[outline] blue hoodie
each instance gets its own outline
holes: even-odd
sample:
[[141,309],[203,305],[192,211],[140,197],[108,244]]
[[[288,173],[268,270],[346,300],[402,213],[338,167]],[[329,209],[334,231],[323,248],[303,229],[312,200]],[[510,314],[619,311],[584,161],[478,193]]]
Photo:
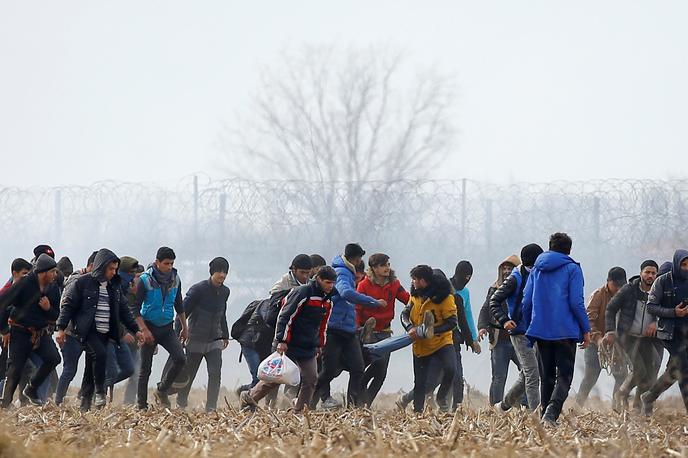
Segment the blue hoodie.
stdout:
[[583,334],[591,330],[585,307],[584,296],[584,281],[581,267],[569,256],[555,251],[547,251],[538,257],[526,283],[523,299],[523,317],[527,327],[526,336],[532,341],[537,339],[548,340],[561,340],[572,339],[579,342],[583,340]]
[[359,304],[363,306],[378,306],[378,302],[373,298],[356,292],[355,275],[348,263],[344,261],[343,257],[340,255],[333,259],[332,265],[337,274],[336,287],[338,294],[332,297],[333,304],[331,314],[328,323],[328,329],[333,329],[352,334],[356,332],[356,317],[355,304]]

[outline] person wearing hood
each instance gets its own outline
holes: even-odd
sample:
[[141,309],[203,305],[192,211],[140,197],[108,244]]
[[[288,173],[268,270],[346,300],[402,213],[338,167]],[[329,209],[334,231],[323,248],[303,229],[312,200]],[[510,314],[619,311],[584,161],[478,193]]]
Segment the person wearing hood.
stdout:
[[617,409],[628,410],[628,400],[631,390],[637,386],[633,409],[640,414],[641,406],[640,395],[649,389],[655,381],[660,367],[663,354],[663,347],[656,337],[656,318],[647,311],[647,300],[650,289],[656,278],[659,266],[654,260],[645,260],[640,267],[640,274],[631,278],[610,301],[605,310],[606,333],[603,341],[612,345],[617,339],[629,359],[631,370],[618,391],[614,404]]
[[59,353],[48,331],[58,317],[60,297],[58,288],[55,282],[57,271],[55,259],[42,252],[37,258],[31,272],[14,283],[0,298],[0,331],[3,336],[3,344],[9,345],[8,362],[5,385],[0,407],[5,408],[9,407],[30,355],[34,353],[40,357],[41,363],[21,393],[34,405],[44,404],[36,389],[41,385],[60,362]]
[[[162,346],[169,354],[169,370],[164,371],[153,395],[162,406],[170,408],[171,404],[168,397],[168,393],[173,383],[184,368],[186,360],[182,345],[188,340],[188,330],[181,292],[181,281],[174,266],[176,255],[170,247],[162,247],[157,250],[155,262],[140,276],[132,311],[143,334],[145,343],[141,346],[140,355],[141,360],[137,391],[137,407],[142,410],[148,409],[148,384],[151,373],[153,358],[157,345]],[[181,328],[179,335],[174,331],[175,311]]]
[[[445,276],[434,272],[430,266],[420,265],[413,268],[410,273],[412,281],[411,296],[408,304],[401,313],[402,323],[409,336],[413,339],[414,395],[414,412],[424,411],[425,400],[428,388],[431,370],[442,370],[442,376],[439,390],[437,395],[439,399],[447,399],[456,371],[456,358],[453,340],[453,330],[458,326],[457,311],[450,283]],[[428,314],[433,317],[433,336],[420,336],[417,331],[427,320]]]
[[[499,408],[503,411],[507,411],[512,407],[520,403],[524,393],[526,396],[528,409],[533,412],[540,404],[538,363],[534,348],[530,344],[525,335],[526,329],[522,311],[523,292],[531,270],[538,256],[543,253],[543,249],[537,244],[530,244],[523,247],[521,251],[522,264],[515,268],[494,293],[490,299],[490,309],[493,317],[510,335],[510,339],[521,367],[518,379],[499,404]],[[505,303],[508,305],[506,310],[501,306]]]
[[572,241],[566,233],[556,233],[550,236],[548,251],[538,256],[526,283],[522,305],[527,337],[536,345],[540,377],[541,414],[543,423],[550,426],[555,426],[569,392],[574,373],[575,363],[576,343],[581,341],[580,348],[585,349],[590,342],[590,323],[585,309],[583,272],[579,264],[570,257]]
[[[653,284],[648,296],[647,308],[650,313],[658,318],[656,335],[670,355],[667,370],[671,367],[678,383],[685,408],[688,413],[688,250],[679,249],[674,252],[672,267],[670,271],[658,277]],[[651,414],[654,403],[666,385],[666,380],[662,377],[654,383],[650,389],[641,395],[642,409],[646,415]]]
[[82,386],[82,394],[85,401],[81,408],[87,411],[90,406],[91,393],[88,387],[92,386],[95,392],[95,408],[102,408],[106,403],[106,387],[105,382],[108,352],[107,347],[110,340],[120,343],[120,322],[142,341],[143,336],[129,309],[126,299],[121,288],[121,281],[117,273],[120,260],[112,251],[104,248],[99,250],[94,260],[93,271],[88,275],[83,275],[76,280],[73,286],[66,291],[61,303],[61,307],[57,325],[58,332],[56,340],[59,345],[64,345],[66,340],[66,329],[71,324],[71,333],[84,347],[90,358],[92,379],[87,375]]
[[[78,367],[78,362],[84,350],[82,343],[73,333],[73,324],[70,323],[65,332],[65,338],[60,347],[63,363],[62,370],[57,385],[55,393],[55,402],[58,406],[62,403],[70,385],[76,375]],[[93,265],[98,252],[94,251],[88,256],[86,267],[76,270],[69,276],[65,282],[62,297],[62,299],[68,297],[77,280],[84,275],[90,275],[93,270]]]
[[330,408],[337,407],[341,404],[330,396],[326,396],[330,382],[344,370],[349,371],[349,380],[346,400],[354,406],[361,406],[364,401],[361,396],[362,380],[364,369],[364,363],[360,341],[357,335],[356,316],[356,304],[365,307],[387,307],[387,302],[383,299],[376,299],[357,292],[355,284],[355,266],[360,263],[365,253],[362,247],[354,242],[346,245],[343,255],[334,257],[332,266],[337,274],[336,287],[336,293],[331,300],[333,304],[327,327],[327,343],[323,351],[322,360],[322,369],[318,377],[316,393],[311,404],[312,408],[319,400],[323,400],[323,407]]
[[[397,300],[406,306],[411,295],[404,289],[391,266],[389,260],[389,256],[383,253],[375,253],[368,258],[368,267],[365,278],[357,285],[357,292],[376,299],[383,299],[387,302],[385,307],[370,307],[356,306],[356,319],[358,327],[362,327],[370,320],[374,324],[369,341],[364,343],[372,343],[379,342],[392,336],[391,323],[395,316],[395,304]],[[368,365],[363,376],[363,397],[366,406],[371,406],[386,378],[390,357],[389,353],[383,357],[372,361],[368,358]]]
[[188,395],[202,360],[205,359],[208,373],[207,395],[205,408],[207,412],[214,411],[217,407],[217,402],[221,384],[222,352],[229,344],[229,333],[226,316],[227,306],[230,290],[224,284],[230,268],[229,262],[224,257],[216,257],[209,264],[210,277],[192,286],[188,291],[184,300],[184,310],[189,322],[189,340],[186,345],[187,363],[185,370],[188,380],[187,385],[179,390],[176,402],[180,408],[186,408],[188,404]]
[[[608,303],[627,282],[625,269],[617,266],[610,269],[607,276],[607,280],[603,286],[595,290],[590,296],[586,309],[591,327],[591,343],[584,351],[585,371],[576,397],[576,401],[580,408],[584,406],[592,389],[597,382],[602,370],[599,357],[600,346],[603,344],[602,339],[605,334],[606,320],[605,316]],[[611,363],[611,370],[614,381],[612,407],[616,410],[621,409],[615,402],[620,399],[617,394],[628,374],[625,358],[619,346],[611,346],[613,356]]]
[[[511,255],[499,264],[497,278],[489,288],[485,301],[480,311],[478,322],[478,337],[481,341],[487,335],[489,341],[492,375],[489,396],[490,405],[495,405],[503,400],[510,362],[514,363],[520,372],[520,364],[508,333],[490,312],[490,300],[495,292],[516,267],[521,264],[521,259],[516,255]],[[505,301],[500,305],[506,313],[507,306]]]

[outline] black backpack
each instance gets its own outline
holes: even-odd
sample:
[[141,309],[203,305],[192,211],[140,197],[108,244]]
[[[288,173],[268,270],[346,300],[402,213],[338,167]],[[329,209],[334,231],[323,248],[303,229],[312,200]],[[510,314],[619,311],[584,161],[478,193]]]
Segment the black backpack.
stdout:
[[248,305],[242,313],[238,320],[233,323],[230,333],[231,337],[235,340],[239,340],[243,334],[247,327],[250,319],[254,313],[256,309],[261,303],[264,300],[255,300],[248,304]]

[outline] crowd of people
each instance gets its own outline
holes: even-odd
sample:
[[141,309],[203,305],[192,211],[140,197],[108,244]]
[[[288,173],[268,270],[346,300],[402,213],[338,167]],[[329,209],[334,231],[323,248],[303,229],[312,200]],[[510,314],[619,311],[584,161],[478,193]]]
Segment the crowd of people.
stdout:
[[[429,401],[443,411],[455,410],[464,400],[463,350],[481,353],[480,340],[488,338],[492,371],[489,401],[499,413],[516,408],[537,412],[545,425],[555,426],[572,385],[577,347],[584,351],[585,371],[575,402],[584,405],[603,368],[611,371],[615,379],[612,408],[619,412],[629,409],[651,416],[654,401],[676,381],[688,411],[688,250],[676,250],[673,262],[642,261],[639,274],[627,281],[625,269],[613,266],[604,285],[592,293],[586,308],[582,267],[571,257],[572,239],[565,233],[551,234],[547,251],[533,242],[501,262],[475,324],[467,287],[474,271],[469,261],[460,260],[450,278],[441,269],[419,264],[410,271],[411,287],[407,292],[384,253],[367,254],[359,244],[351,243],[329,264],[319,255],[297,254],[288,271],[270,288],[268,297],[252,301],[230,328],[226,322],[229,262],[220,256],[209,262],[209,277],[183,291],[172,248],[160,247],[153,262],[146,267],[133,257],[119,256],[105,248],[91,254],[84,268],[75,271],[68,257],[57,261],[50,245],[38,245],[30,262],[18,257],[11,265],[11,278],[0,291],[2,408],[11,407],[16,393],[20,404],[42,405],[50,399],[62,405],[83,354],[84,372],[77,398],[83,411],[105,407],[115,385],[125,381],[124,402],[147,410],[153,358],[161,346],[169,355],[153,394],[156,403],[171,408],[170,395],[175,395],[177,408],[187,408],[190,389],[204,358],[208,369],[206,411],[216,410],[221,383],[222,353],[232,339],[239,343],[252,380],[236,389],[242,409],[255,409],[263,398],[268,406],[276,406],[279,384],[260,379],[259,366],[273,351],[285,355],[299,367],[300,385],[284,387],[283,395],[297,415],[305,409],[371,407],[385,382],[392,352],[412,346],[413,388],[398,398],[397,407],[422,412]],[[333,398],[330,383],[343,372],[349,372],[345,402]],[[393,336],[391,324],[397,315],[396,302],[402,305],[399,316],[405,332]],[[505,389],[510,362],[520,371],[514,386]],[[669,355],[666,370],[659,376],[665,349]],[[632,408],[628,400],[635,389]],[[62,361],[62,374],[55,372]]]

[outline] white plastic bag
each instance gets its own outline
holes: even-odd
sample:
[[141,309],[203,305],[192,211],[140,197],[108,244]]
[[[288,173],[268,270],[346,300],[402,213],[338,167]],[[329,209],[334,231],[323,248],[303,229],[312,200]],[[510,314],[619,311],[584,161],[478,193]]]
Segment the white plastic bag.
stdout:
[[300,384],[300,371],[298,366],[288,357],[277,352],[274,352],[261,363],[258,368],[258,378],[263,381],[288,385],[295,386]]

